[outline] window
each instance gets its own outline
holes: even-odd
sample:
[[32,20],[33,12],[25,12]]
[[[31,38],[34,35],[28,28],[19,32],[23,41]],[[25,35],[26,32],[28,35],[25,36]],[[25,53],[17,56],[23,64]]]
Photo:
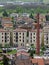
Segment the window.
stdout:
[[18,42],[18,40],[15,41]]
[[21,34],[20,32],[19,34]]
[[7,34],[9,34],[8,32]]
[[20,37],[21,39],[21,36]]
[[22,44],[21,45],[22,47]]
[[24,33],[23,34],[24,36]]
[[14,37],[15,39],[15,36]]
[[2,41],[3,43],[3,40]]
[[7,36],[5,36],[5,39],[7,39]]
[[32,40],[29,41],[32,43]]
[[9,41],[8,39],[7,41]]
[[33,33],[34,35],[36,34],[34,33]]
[[21,39],[20,40],[21,42]]
[[32,37],[35,38],[35,37],[36,36]]
[[24,35],[23,38],[24,40]]
[[33,37],[29,38],[32,39],[32,38]]
[[3,36],[3,33],[2,34]]
[[15,38],[18,39],[18,37]]
[[23,41],[24,43],[24,40]]
[[15,42],[15,39],[14,40]]
[[7,40],[4,41],[7,42]]
[[6,37],[9,38],[9,36]]
[[48,40],[48,32],[46,35],[46,40]]
[[7,33],[4,34],[7,35]]
[[18,35],[17,31],[16,34],[17,35]]
[[34,42],[36,41],[34,40],[33,40]]
[[48,40],[48,37],[46,37],[46,40]]
[[32,37],[32,32],[31,35]]
[[14,32],[14,34],[15,34],[15,33]]
[[2,37],[3,39],[3,36]]

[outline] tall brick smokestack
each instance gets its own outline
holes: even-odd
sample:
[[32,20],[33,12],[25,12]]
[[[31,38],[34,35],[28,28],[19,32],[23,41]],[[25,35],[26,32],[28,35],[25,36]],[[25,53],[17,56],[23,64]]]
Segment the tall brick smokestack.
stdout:
[[36,40],[36,54],[39,55],[40,55],[40,32],[39,28],[40,30],[39,21],[39,12],[37,15],[37,29]]

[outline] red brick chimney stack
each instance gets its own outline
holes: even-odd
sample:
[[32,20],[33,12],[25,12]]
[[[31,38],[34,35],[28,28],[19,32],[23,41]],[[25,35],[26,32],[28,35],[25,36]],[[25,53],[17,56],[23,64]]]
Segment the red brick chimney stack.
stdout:
[[36,37],[37,35],[36,40],[36,54],[39,55],[40,55],[40,36],[39,38],[40,34],[40,30],[38,29],[40,29],[39,24],[39,12],[37,15],[37,32]]

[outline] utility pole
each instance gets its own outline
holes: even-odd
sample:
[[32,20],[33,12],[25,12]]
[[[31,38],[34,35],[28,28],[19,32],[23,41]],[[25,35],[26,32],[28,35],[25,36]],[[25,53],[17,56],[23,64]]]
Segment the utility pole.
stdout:
[[37,35],[36,40],[36,54],[39,55],[40,55],[40,30],[39,19],[39,12],[37,15],[37,32],[36,37]]

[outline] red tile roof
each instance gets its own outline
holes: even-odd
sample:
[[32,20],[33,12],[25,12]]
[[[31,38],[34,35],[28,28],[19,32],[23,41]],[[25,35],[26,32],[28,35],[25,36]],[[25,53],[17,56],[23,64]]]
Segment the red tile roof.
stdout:
[[5,17],[1,19],[4,20],[11,21],[12,19],[8,17]]
[[9,32],[9,30],[0,29],[0,32]]
[[38,63],[38,65],[44,65],[44,59],[40,59],[36,58],[38,59],[32,59],[32,63]]
[[13,24],[11,23],[5,23],[1,26],[8,27],[13,27]]
[[18,28],[12,31],[16,32],[26,32],[28,30],[24,29]]
[[[32,30],[28,30],[31,32],[37,32],[37,29],[30,29]],[[42,32],[42,29],[38,30],[41,32]]]

